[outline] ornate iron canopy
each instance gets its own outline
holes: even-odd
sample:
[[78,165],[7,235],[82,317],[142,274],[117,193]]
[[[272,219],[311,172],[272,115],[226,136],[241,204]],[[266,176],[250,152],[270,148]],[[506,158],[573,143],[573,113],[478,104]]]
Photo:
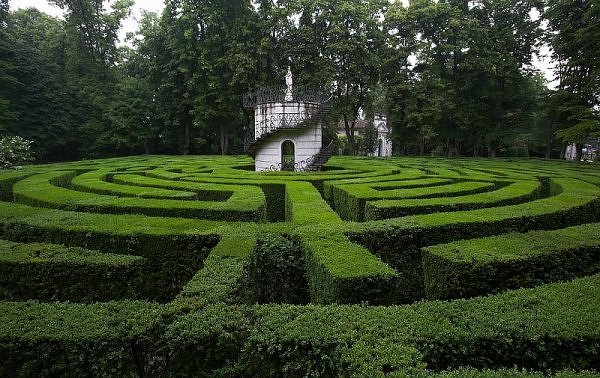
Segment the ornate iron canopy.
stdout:
[[328,102],[331,97],[325,97],[321,91],[316,89],[306,87],[306,86],[293,86],[292,101],[286,100],[287,86],[274,86],[270,87],[260,88],[255,91],[247,93],[243,98],[243,105],[247,108],[253,108],[260,104],[271,103],[298,102],[303,102],[321,104]]

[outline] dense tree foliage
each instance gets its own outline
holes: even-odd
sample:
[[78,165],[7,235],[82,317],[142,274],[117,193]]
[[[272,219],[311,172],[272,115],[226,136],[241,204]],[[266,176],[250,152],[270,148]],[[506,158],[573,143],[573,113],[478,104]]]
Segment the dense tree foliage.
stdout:
[[[338,125],[343,125],[349,154],[364,153],[354,134],[358,114],[386,113],[392,127],[395,153],[482,156],[525,154],[557,158],[567,142],[581,143],[598,131],[600,98],[600,1],[522,0],[412,0],[409,7],[398,1],[320,0],[166,0],[163,14],[146,13],[126,45],[119,45],[118,33],[134,2],[130,0],[105,1],[51,0],[64,11],[64,19],[53,18],[33,9],[10,11],[7,0],[0,0],[0,133],[32,139],[39,158],[43,161],[145,153],[242,153],[244,136],[253,123],[252,114],[242,107],[242,94],[260,86],[281,85],[288,65],[293,68],[295,84],[317,87],[329,94],[333,108],[326,123],[326,139],[335,138]],[[558,88],[551,91],[533,66],[532,57],[544,42],[552,47],[557,67]]]
[[549,0],[546,15],[551,31],[550,42],[554,52],[554,57],[558,64],[557,72],[559,81],[559,87],[551,96],[557,110],[552,114],[553,121],[559,124],[557,134],[558,138],[564,142],[573,142],[577,143],[579,158],[582,151],[582,143],[592,134],[600,135],[600,8],[600,1],[595,0],[587,1],[577,1]]

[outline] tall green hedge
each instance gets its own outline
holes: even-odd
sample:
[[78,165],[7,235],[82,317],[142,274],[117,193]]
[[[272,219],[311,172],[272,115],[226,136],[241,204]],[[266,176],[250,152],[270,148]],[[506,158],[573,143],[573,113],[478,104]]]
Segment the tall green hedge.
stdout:
[[[17,172],[0,171],[0,237],[12,241],[0,242],[0,293],[6,293],[0,307],[0,376],[186,376],[523,377],[592,375],[600,366],[600,275],[577,279],[598,272],[598,225],[571,226],[600,220],[600,171],[592,166],[532,160],[410,159],[332,158],[331,169],[312,173],[269,172],[257,173],[247,170],[251,160],[238,157],[176,157],[142,156],[29,167]],[[180,209],[249,211],[253,216],[212,216],[199,213],[182,214]],[[387,210],[371,218],[391,218],[357,223],[341,219],[371,219],[369,208]],[[346,197],[366,201],[359,207],[342,204]],[[101,212],[130,212],[145,207],[147,214],[102,214]],[[476,295],[481,297],[448,301],[423,301]],[[104,303],[47,303],[55,300],[86,302],[118,300]],[[6,302],[31,298],[47,302]],[[175,216],[159,217],[159,211]]]
[[100,253],[80,248],[70,248],[58,245],[36,243],[32,244],[22,244],[0,240],[0,300],[25,300],[32,299],[47,300],[67,300],[77,302],[90,302],[126,298],[142,297],[141,284],[144,258],[136,256],[119,255]]
[[551,231],[537,231],[524,234],[513,233],[487,238],[459,241],[424,248],[423,267],[426,292],[429,299],[465,297],[488,294],[515,288],[535,286],[545,283],[571,279],[575,277],[589,275],[600,271],[600,222]]
[[261,235],[252,253],[247,260],[245,268],[245,280],[250,298],[259,303],[287,303],[304,304],[309,302],[308,289],[302,245],[298,238],[288,235]]
[[214,306],[181,317],[169,327],[165,337],[173,356],[168,369],[178,375],[230,376],[234,375],[259,376],[383,376],[386,372],[410,376],[425,376],[426,368],[430,371],[445,371],[467,366],[478,369],[524,368],[535,371],[559,371],[567,369],[597,369],[600,365],[600,324],[597,320],[600,315],[600,275],[571,282],[517,291],[486,298],[449,302],[431,302],[399,307],[326,306],[259,306],[249,307]]
[[87,305],[62,303],[48,304],[41,304],[34,302],[0,302],[0,376],[6,377],[59,376],[146,376],[154,371],[155,357],[160,355],[151,351],[157,349],[156,341],[162,320],[162,311],[160,306],[142,302],[121,301]]

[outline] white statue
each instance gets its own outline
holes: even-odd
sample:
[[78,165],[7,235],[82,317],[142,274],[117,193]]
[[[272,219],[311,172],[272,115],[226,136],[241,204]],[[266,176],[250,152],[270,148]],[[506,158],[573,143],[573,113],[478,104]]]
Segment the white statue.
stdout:
[[292,67],[288,66],[288,70],[285,79],[287,87],[285,98],[285,101],[291,101],[293,100],[292,89],[293,83],[293,79],[292,75],[291,68]]

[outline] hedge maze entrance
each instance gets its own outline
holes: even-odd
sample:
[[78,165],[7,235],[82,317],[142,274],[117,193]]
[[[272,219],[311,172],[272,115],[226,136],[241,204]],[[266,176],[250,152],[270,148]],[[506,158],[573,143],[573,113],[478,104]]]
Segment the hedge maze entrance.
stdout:
[[252,164],[249,158],[217,157],[134,157],[27,167],[18,171],[0,171],[0,361],[0,375],[279,376],[426,376],[523,376],[600,369],[600,169],[592,166],[536,160],[477,160],[332,158],[323,172],[307,173],[276,172],[254,173],[243,168]]

